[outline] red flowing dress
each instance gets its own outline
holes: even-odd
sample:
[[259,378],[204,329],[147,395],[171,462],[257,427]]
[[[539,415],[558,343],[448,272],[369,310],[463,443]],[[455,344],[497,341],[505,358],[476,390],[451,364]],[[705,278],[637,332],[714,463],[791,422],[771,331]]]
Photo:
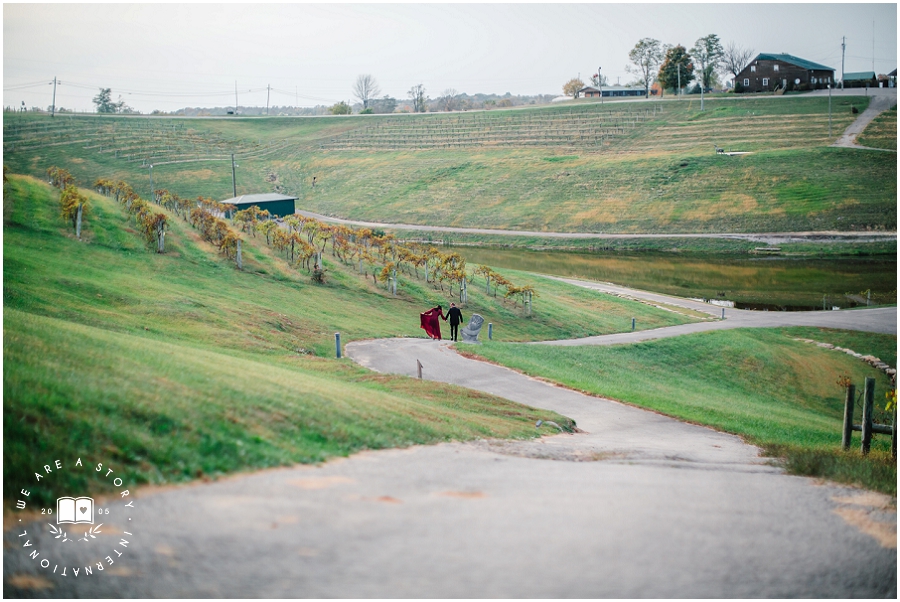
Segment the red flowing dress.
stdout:
[[442,340],[440,325],[440,319],[444,318],[442,311],[437,308],[434,308],[420,314],[421,328],[425,330],[429,337],[436,340]]

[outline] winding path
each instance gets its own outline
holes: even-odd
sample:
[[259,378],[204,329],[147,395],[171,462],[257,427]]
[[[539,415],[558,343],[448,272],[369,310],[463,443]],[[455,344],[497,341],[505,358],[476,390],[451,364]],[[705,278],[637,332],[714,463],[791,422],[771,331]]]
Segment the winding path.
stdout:
[[[4,533],[4,594],[8,597],[225,597],[458,598],[502,597],[601,598],[897,597],[896,510],[887,497],[785,474],[735,436],[551,385],[498,366],[463,358],[450,345],[419,338],[351,342],[345,349],[352,359],[375,370],[413,375],[416,358],[424,364],[424,378],[463,385],[573,417],[583,432],[524,441],[485,440],[359,453],[345,460],[238,475],[210,483],[140,491],[134,523],[107,519],[97,544],[111,546],[125,530],[136,534],[125,556],[100,575],[60,578],[25,555],[15,529]],[[891,319],[891,310],[818,312],[820,319],[840,314],[866,329]],[[49,548],[50,533],[30,534],[37,549]]]
[[[783,474],[737,437],[551,385],[496,365],[462,358],[448,343],[419,339],[392,339],[348,343],[346,352],[355,361],[374,370],[414,376],[417,359],[424,365],[423,378],[457,384],[572,417],[585,433],[549,437],[533,442],[491,442],[456,445],[444,455],[434,449],[433,477],[449,484],[463,465],[466,482],[483,497],[507,499],[507,505],[478,507],[478,528],[473,531],[464,516],[458,516],[457,531],[441,542],[446,561],[464,575],[476,570],[478,577],[467,589],[433,580],[434,595],[588,597],[827,597],[896,596],[896,511],[885,497]],[[760,313],[726,310],[727,320],[549,344],[614,344],[677,335],[713,328],[817,325],[896,333],[896,307],[853,311]],[[712,312],[722,311],[707,304],[597,283],[574,282],[582,286]],[[455,558],[459,538],[473,541],[468,553]],[[482,451],[494,452],[495,457],[471,455]]]

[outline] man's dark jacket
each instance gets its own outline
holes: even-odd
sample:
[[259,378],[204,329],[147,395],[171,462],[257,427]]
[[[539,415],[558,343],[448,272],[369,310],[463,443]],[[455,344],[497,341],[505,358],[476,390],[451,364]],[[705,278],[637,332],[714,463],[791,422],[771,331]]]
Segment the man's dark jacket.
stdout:
[[447,315],[450,325],[458,325],[462,320],[462,315],[460,309],[456,307],[451,307],[448,311]]

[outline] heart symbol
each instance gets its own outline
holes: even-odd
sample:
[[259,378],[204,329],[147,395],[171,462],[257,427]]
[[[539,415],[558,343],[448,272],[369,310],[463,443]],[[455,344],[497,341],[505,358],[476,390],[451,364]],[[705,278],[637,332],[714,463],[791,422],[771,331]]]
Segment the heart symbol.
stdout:
[[87,509],[86,507],[81,507],[80,510],[82,513],[86,513]]

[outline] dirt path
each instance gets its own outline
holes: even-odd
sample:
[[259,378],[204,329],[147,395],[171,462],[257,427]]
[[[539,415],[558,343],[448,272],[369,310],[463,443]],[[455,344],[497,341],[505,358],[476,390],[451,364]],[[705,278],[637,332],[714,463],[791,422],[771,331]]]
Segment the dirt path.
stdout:
[[897,232],[844,232],[836,231],[765,233],[715,233],[693,234],[627,234],[550,232],[538,231],[431,226],[408,224],[373,222],[338,218],[298,209],[297,214],[327,222],[374,229],[387,229],[424,232],[473,234],[507,236],[521,236],[566,239],[722,239],[746,240],[771,244],[781,244],[789,242],[806,242],[810,241],[823,242],[871,242],[897,238]]
[[888,110],[897,104],[896,89],[892,89],[893,94],[885,94],[883,89],[880,94],[873,94],[868,107],[844,132],[838,140],[830,146],[835,147],[851,148],[880,151],[893,152],[897,150],[872,148],[857,144],[856,139],[875,118],[883,112]]

